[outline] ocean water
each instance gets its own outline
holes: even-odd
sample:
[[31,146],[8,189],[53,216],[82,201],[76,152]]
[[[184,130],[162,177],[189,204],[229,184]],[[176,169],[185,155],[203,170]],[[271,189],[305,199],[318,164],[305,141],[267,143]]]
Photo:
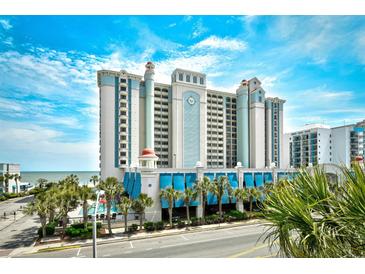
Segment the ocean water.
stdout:
[[21,182],[28,182],[32,184],[36,184],[38,179],[41,178],[46,179],[50,182],[57,182],[62,179],[69,175],[73,174],[78,176],[80,183],[81,184],[85,184],[89,183],[90,178],[95,175],[99,176],[99,171],[58,171],[52,172],[48,171],[44,172],[38,171],[23,171],[25,172],[21,172]]

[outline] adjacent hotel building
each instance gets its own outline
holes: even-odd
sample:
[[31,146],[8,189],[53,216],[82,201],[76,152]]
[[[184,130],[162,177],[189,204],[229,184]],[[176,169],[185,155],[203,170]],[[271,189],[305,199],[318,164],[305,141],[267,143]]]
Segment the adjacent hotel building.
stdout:
[[303,166],[322,164],[330,164],[351,166],[351,162],[355,161],[363,161],[364,154],[365,134],[364,136],[365,126],[365,119],[364,121],[354,124],[331,128],[323,125],[309,125],[303,130],[291,133],[285,134],[284,138],[285,148],[283,152],[284,156],[283,167],[285,168],[290,166],[295,168]]
[[177,169],[194,168],[199,161],[203,167],[220,169],[233,168],[241,161],[243,167],[262,169],[275,163],[276,167],[282,167],[283,125],[283,107],[285,100],[268,97],[258,78],[243,80],[232,93],[209,89],[206,85],[206,74],[182,69],[175,69],[171,75],[171,83],[158,83],[154,81],[155,67],[152,62],[147,62],[144,76],[129,73],[124,70],[118,71],[102,70],[97,72],[97,82],[100,92],[100,157],[101,179],[111,176],[121,178],[121,170],[137,164],[145,148],[149,149],[150,156],[157,156],[157,167]]

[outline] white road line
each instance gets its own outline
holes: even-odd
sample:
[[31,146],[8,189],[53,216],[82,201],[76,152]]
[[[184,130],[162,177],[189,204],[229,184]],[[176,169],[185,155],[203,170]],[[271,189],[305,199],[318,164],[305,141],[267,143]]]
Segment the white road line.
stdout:
[[78,257],[80,253],[81,249],[82,248],[79,248],[76,256]]
[[109,254],[106,254],[101,257],[111,257],[113,255]]
[[129,241],[131,249],[132,248],[134,248],[133,243],[132,245],[132,241]]
[[153,249],[154,248],[147,248],[146,251],[149,251]]
[[185,240],[185,241],[190,240],[183,235],[181,235],[179,236]]

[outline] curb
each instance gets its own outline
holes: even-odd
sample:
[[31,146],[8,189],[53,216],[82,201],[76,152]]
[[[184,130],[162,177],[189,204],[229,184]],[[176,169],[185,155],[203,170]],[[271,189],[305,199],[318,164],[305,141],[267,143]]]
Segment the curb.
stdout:
[[[184,234],[188,234],[198,232],[202,232],[220,230],[229,228],[242,227],[256,225],[262,225],[268,222],[258,222],[256,223],[232,224],[232,225],[221,227],[220,226],[211,228],[204,229],[188,230],[183,230],[165,234],[153,235],[153,234],[136,238],[126,237],[128,238],[120,238],[107,240],[97,243],[97,245],[101,245],[110,244],[121,242],[133,241],[149,239],[158,238],[168,236],[172,236]],[[92,241],[91,243],[77,244],[73,244],[56,247],[45,248],[37,250],[38,251],[27,253],[30,254],[41,253],[49,251],[58,251],[68,249],[77,248],[88,247],[93,245]]]

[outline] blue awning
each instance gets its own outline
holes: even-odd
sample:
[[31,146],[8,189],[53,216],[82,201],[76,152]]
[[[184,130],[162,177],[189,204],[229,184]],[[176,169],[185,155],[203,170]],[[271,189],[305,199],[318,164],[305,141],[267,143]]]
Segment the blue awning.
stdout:
[[279,181],[283,179],[287,179],[288,177],[286,172],[278,172],[277,178],[278,176],[278,181]]
[[[209,205],[216,205],[217,203],[217,199],[215,195],[214,195],[210,192],[208,192],[207,199],[208,206]],[[209,181],[213,181],[214,177],[214,173],[205,173],[204,176],[208,177],[211,180]]]
[[263,179],[263,174],[261,173],[255,173],[255,183],[256,187],[262,187],[264,186]]
[[[183,193],[185,189],[184,174],[180,174],[182,173],[178,174],[174,174],[173,177],[173,183],[174,189]],[[175,207],[180,207],[184,206],[184,202],[182,198],[176,200],[174,204]]]
[[[239,187],[237,178],[237,174],[235,173],[228,173],[227,175],[231,185],[232,189],[235,189]],[[232,197],[231,200],[232,203],[236,203],[236,198],[234,197]]]
[[133,172],[130,173],[128,188],[128,193],[130,197],[132,197],[133,191],[135,180],[135,173]]
[[136,173],[136,175],[133,189],[132,196],[131,194],[132,199],[135,199],[140,195],[141,191],[141,175],[140,173]]
[[[172,187],[172,177],[171,173],[161,173],[160,176],[160,189],[164,189],[168,187]],[[164,199],[161,199],[161,207],[164,208],[168,208],[168,201]]]
[[125,172],[123,182],[123,186],[125,191],[128,192],[129,178],[130,175],[129,172]]
[[248,188],[252,188],[254,187],[253,174],[251,173],[244,173],[244,179],[245,187]]
[[273,181],[272,173],[267,172],[265,173],[264,174],[264,183],[272,183]]
[[[197,178],[196,173],[187,173],[186,172],[185,177],[186,188],[190,188],[193,189]],[[189,204],[192,206],[198,206],[200,204],[199,200],[195,200],[197,201],[193,201]]]

